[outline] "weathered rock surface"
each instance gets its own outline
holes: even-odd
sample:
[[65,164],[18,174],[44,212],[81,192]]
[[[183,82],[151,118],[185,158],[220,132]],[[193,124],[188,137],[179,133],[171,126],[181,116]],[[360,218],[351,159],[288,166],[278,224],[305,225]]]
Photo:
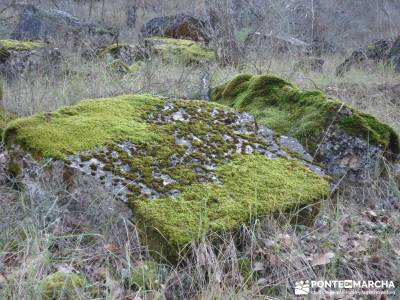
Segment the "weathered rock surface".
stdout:
[[352,52],[350,56],[342,63],[337,67],[336,72],[336,76],[342,76],[351,70],[351,68],[355,66],[362,67],[368,66],[368,64],[375,64],[379,62],[383,62],[387,60],[391,51],[392,45],[392,40],[379,40],[370,44],[363,48],[358,49]]
[[328,174],[337,178],[344,176],[353,181],[358,182],[363,180],[376,173],[382,156],[395,160],[400,152],[399,136],[391,127],[378,121],[375,117],[355,110],[341,102],[328,99],[325,94],[319,91],[303,91],[289,83],[279,78],[267,76],[240,75],[225,84],[214,89],[211,94],[212,100],[253,114],[259,124],[265,125],[279,133],[295,137],[312,154],[316,161],[322,164],[324,169]]
[[18,24],[13,35],[14,38],[20,40],[41,40],[47,42],[59,42],[75,46],[87,46],[89,47],[107,45],[118,41],[118,31],[114,28],[84,22],[66,12],[54,9],[46,9],[33,5],[27,5],[22,13]]
[[79,182],[98,186],[118,198],[129,203],[144,240],[150,247],[173,259],[180,247],[210,231],[230,231],[255,218],[278,211],[292,211],[319,200],[329,192],[329,185],[320,168],[309,162],[311,157],[296,140],[288,137],[279,137],[271,130],[257,123],[250,114],[233,112],[228,108],[210,102],[169,100],[147,95],[132,95],[106,99],[81,101],[78,105],[61,109],[56,112],[36,115],[32,117],[14,120],[7,127],[4,138],[6,142],[9,171],[10,175],[22,177],[27,183],[45,161],[49,178],[62,178],[71,184],[70,189],[77,188]]
[[156,36],[172,38],[177,39],[184,39],[196,41],[208,42],[209,38],[206,33],[205,26],[204,22],[192,16],[181,14],[170,16],[162,16],[154,18],[149,21],[142,26],[141,32],[144,37]]
[[61,61],[61,54],[58,49],[49,47],[43,43],[37,42],[25,42],[14,40],[0,40],[0,73],[4,75],[7,78],[12,78],[26,71],[37,70],[53,64],[53,66]]

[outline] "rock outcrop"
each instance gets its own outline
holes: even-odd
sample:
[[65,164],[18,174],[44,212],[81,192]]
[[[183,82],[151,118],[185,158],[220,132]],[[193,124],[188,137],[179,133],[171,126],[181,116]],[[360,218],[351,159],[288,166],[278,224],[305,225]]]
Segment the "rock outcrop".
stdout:
[[196,41],[208,42],[209,38],[206,32],[206,27],[204,22],[192,16],[181,14],[170,16],[162,16],[154,18],[144,24],[141,30],[142,35],[145,37],[155,36],[172,38],[177,39],[184,39]]
[[40,42],[31,42],[12,40],[0,40],[0,73],[4,75],[7,78],[13,78],[26,71],[38,70],[47,66],[58,64],[61,60],[61,54],[58,49],[49,47],[45,44]]
[[379,40],[370,44],[363,48],[360,48],[352,52],[350,56],[342,63],[337,67],[336,72],[336,76],[342,76],[346,73],[350,71],[352,67],[356,66],[360,67],[364,67],[370,64],[376,64],[380,62],[386,62],[389,57],[389,53],[391,52],[392,44],[392,40]]
[[17,40],[41,40],[47,42],[57,42],[73,46],[78,46],[96,47],[110,44],[118,41],[118,31],[114,28],[84,22],[66,12],[54,9],[45,9],[41,7],[33,5],[27,5],[21,15],[13,36]]
[[339,101],[328,99],[322,91],[303,91],[282,79],[275,77],[265,76],[240,75],[225,84],[215,88],[211,93],[212,100],[253,114],[259,124],[269,127],[278,133],[292,136],[298,139],[308,152],[312,154],[316,161],[322,164],[325,171],[336,179],[345,176],[352,181],[359,182],[376,173],[382,155],[392,160],[396,159],[400,152],[400,144],[398,135],[391,127],[379,121],[374,117],[356,110]]
[[[291,212],[319,201],[329,193],[329,181],[319,167],[309,162],[312,158],[295,139],[279,135],[260,124],[250,114],[234,112],[229,108],[211,102],[171,100],[148,95],[131,95],[106,99],[86,100],[74,106],[63,108],[53,113],[44,113],[10,122],[4,134],[7,151],[9,173],[29,183],[42,162],[46,161],[47,178],[63,178],[72,189],[79,189],[79,185],[98,186],[131,206],[135,221],[138,225],[144,242],[157,252],[168,258],[174,259],[182,246],[210,232],[220,232],[236,230],[242,224],[259,217],[276,212]],[[304,217],[310,219],[313,213],[306,209]]]

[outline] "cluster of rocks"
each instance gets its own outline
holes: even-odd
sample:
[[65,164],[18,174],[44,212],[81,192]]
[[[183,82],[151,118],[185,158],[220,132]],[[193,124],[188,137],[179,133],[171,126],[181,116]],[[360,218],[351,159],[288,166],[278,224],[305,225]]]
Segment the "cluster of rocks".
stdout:
[[[295,37],[257,32],[251,32],[240,46],[237,41],[229,39],[214,41],[215,37],[211,34],[215,26],[193,16],[184,14],[156,17],[146,22],[140,29],[140,35],[143,41],[138,45],[124,44],[115,51],[119,36],[118,29],[111,27],[82,21],[68,13],[57,9],[45,9],[39,6],[29,4],[24,6],[15,29],[11,36],[15,40],[39,40],[47,43],[46,50],[33,53],[18,53],[9,63],[13,65],[39,65],[35,62],[31,63],[26,60],[40,61],[44,59],[50,60],[53,65],[55,56],[59,56],[60,50],[50,46],[56,44],[83,50],[83,57],[94,57],[101,56],[107,51],[114,60],[119,60],[127,65],[124,69],[129,71],[129,66],[135,61],[146,59],[151,55],[165,55],[157,50],[151,38],[167,38],[177,40],[189,40],[196,43],[196,49],[187,49],[187,53],[196,52],[195,56],[201,57],[204,51],[216,51],[212,58],[223,64],[238,63],[240,57],[249,55],[255,51],[257,56],[260,49],[270,49],[270,55],[290,54],[300,60],[294,67],[294,71],[321,72],[324,64],[323,55],[330,55],[340,52],[332,43],[321,38],[316,38],[310,42],[306,42]],[[400,38],[396,41],[389,39],[376,41],[363,48],[353,51],[350,56],[337,67],[336,74],[341,77],[354,66],[368,66],[382,61],[393,65],[398,72],[400,67]],[[177,42],[169,42],[164,39],[162,43],[166,48],[170,48],[169,55],[182,57],[182,48],[175,49]],[[208,56],[200,61],[207,61],[212,56]],[[17,66],[16,70],[28,68]],[[209,43],[215,50],[206,47]],[[7,66],[4,68],[13,69]]]
[[46,67],[59,65],[62,60],[63,53],[62,48],[67,47],[72,47],[75,49],[96,48],[114,43],[118,41],[118,31],[114,28],[102,26],[92,23],[83,22],[77,18],[63,11],[52,9],[45,9],[39,6],[29,4],[21,7],[22,11],[14,30],[9,39],[0,40],[0,72],[5,77],[9,79],[14,78],[22,73],[40,70],[59,69]]
[[3,40],[17,44],[21,41],[35,41],[36,46],[28,47],[3,47],[0,40],[0,72],[8,78],[12,78],[25,71],[44,69],[46,65],[58,65],[62,60],[63,48],[70,48],[82,53],[82,58],[106,58],[106,62],[111,66],[110,70],[117,70],[125,73],[138,70],[138,66],[131,66],[136,62],[140,62],[152,56],[168,57],[168,61],[182,61],[186,63],[197,63],[214,59],[214,50],[205,47],[209,39],[204,22],[191,16],[182,14],[158,17],[152,19],[143,25],[140,32],[143,41],[136,45],[125,43],[118,43],[119,33],[116,28],[82,21],[78,18],[66,12],[55,9],[45,9],[40,6],[28,4],[22,7],[19,19],[9,40]]

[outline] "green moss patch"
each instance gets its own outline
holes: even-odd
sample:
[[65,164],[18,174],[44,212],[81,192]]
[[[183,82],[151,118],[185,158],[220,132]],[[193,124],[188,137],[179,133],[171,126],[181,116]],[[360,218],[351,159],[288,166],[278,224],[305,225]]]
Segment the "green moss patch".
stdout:
[[19,51],[36,49],[37,48],[42,48],[46,46],[44,43],[40,42],[36,42],[22,41],[7,39],[2,39],[4,40],[0,40],[0,48],[2,48],[6,50],[14,50]]
[[43,113],[27,118],[18,119],[10,123],[6,130],[5,135],[8,144],[16,143],[22,146],[27,150],[39,156],[65,159],[67,155],[94,148],[119,139],[126,139],[135,142],[149,141],[157,137],[142,120],[143,116],[150,107],[162,102],[161,98],[145,95],[123,96],[100,100],[82,100],[79,105],[63,108],[53,113]]
[[171,248],[182,246],[194,239],[200,237],[210,231],[231,231],[236,229],[242,224],[248,222],[253,218],[258,218],[279,211],[287,211],[296,207],[312,203],[326,196],[329,188],[325,179],[310,171],[301,162],[282,159],[268,159],[260,155],[236,155],[232,162],[220,166],[216,173],[224,185],[213,184],[203,185],[196,184],[186,187],[180,197],[175,200],[165,198],[154,201],[139,200],[134,202],[134,208],[142,224],[151,234],[146,235],[149,245],[157,245],[160,250],[160,241],[165,240],[163,254],[168,255]]
[[215,60],[215,53],[213,49],[208,48],[204,46],[199,42],[189,40],[168,38],[154,37],[144,39],[146,43],[150,48],[150,49],[155,52],[160,54],[164,60],[169,61],[177,61],[189,63],[194,63]]
[[342,129],[350,135],[361,137],[373,145],[383,147],[387,154],[400,154],[400,148],[399,137],[391,127],[381,122],[374,117],[351,108],[339,101],[330,100],[322,91],[303,91],[283,79],[272,76],[265,76],[239,75],[230,81],[214,89],[211,93],[211,99],[216,102],[231,106],[242,111],[247,111],[252,113],[259,123],[275,130],[279,133],[297,138],[306,148],[310,152],[314,152],[323,138],[325,131],[331,126]]

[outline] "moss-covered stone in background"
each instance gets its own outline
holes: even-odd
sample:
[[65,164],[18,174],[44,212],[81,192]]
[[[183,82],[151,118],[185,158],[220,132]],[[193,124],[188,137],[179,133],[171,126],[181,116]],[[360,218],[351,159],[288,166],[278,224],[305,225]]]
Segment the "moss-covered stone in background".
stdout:
[[82,275],[74,273],[68,273],[60,271],[49,275],[40,281],[39,287],[40,285],[42,299],[46,300],[59,299],[84,299],[82,292],[86,282],[85,278]]
[[162,58],[166,61],[175,61],[187,63],[196,63],[210,61],[215,60],[215,50],[205,47],[202,43],[189,40],[168,38],[156,37],[145,38],[145,44],[151,51],[161,55]]
[[49,71],[55,69],[57,69],[53,67],[61,62],[62,56],[59,49],[50,47],[44,43],[40,42],[19,41],[17,40],[5,39],[0,41],[0,71],[1,75],[9,80],[17,78],[19,74],[28,71],[33,71],[44,70]]
[[322,140],[327,129],[332,126],[336,126],[351,135],[365,139],[371,144],[383,148],[386,154],[395,155],[400,153],[399,137],[391,127],[381,122],[374,117],[351,108],[339,101],[330,100],[322,91],[304,91],[284,80],[276,77],[263,75],[259,76],[245,75],[239,75],[230,81],[213,89],[210,96],[212,100],[241,110],[251,112],[256,118],[259,123],[275,130],[279,133],[295,137],[312,153],[317,149],[318,145]]
[[5,63],[10,56],[11,55],[10,51],[27,51],[39,48],[41,48],[45,47],[45,44],[40,42],[36,42],[22,41],[7,39],[4,39],[0,40],[0,63]]
[[112,60],[120,60],[125,63],[129,65],[136,61],[145,59],[147,54],[145,50],[141,47],[136,45],[132,45],[124,43],[115,43],[117,44],[112,44],[105,47],[102,47],[96,50],[94,54],[97,58],[105,59],[109,62]]
[[130,74],[139,72],[142,68],[143,66],[141,62],[134,63],[131,65],[129,65],[125,63],[121,60],[119,59],[115,59],[117,60],[113,60],[107,67],[109,71],[116,72],[123,74]]

